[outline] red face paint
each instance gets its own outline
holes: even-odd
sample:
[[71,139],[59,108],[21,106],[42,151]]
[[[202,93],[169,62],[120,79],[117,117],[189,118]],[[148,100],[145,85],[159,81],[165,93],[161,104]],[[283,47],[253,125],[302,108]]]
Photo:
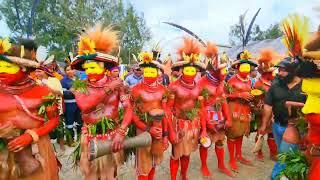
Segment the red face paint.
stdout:
[[88,80],[91,82],[93,82],[101,80],[105,75],[104,73],[100,74],[88,74],[87,77],[88,75]]
[[183,81],[187,82],[188,83],[193,83],[195,78],[195,75],[193,76],[183,74],[182,77]]
[[157,79],[157,77],[144,77],[144,81],[146,84],[150,84],[154,83]]
[[14,83],[18,82],[23,79],[26,75],[22,70],[19,70],[17,73],[13,74],[4,73],[0,73],[0,81],[5,84],[10,85],[14,84]]

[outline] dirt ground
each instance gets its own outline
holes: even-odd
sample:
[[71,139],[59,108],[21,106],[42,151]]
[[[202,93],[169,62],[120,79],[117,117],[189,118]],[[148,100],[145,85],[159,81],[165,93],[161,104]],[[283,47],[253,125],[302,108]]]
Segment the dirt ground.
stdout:
[[[265,157],[264,162],[257,161],[253,153],[251,152],[254,145],[254,140],[255,134],[251,134],[249,138],[244,138],[243,151],[244,156],[249,158],[249,159],[253,160],[254,166],[249,166],[243,165],[239,163],[239,171],[233,179],[221,173],[217,169],[217,161],[213,146],[210,149],[208,155],[208,165],[213,175],[212,177],[208,178],[203,178],[199,170],[201,164],[199,155],[199,151],[197,151],[191,155],[191,158],[189,167],[188,176],[189,180],[215,179],[224,180],[269,180],[274,163],[273,161],[269,160],[269,153],[268,148],[266,142],[264,143],[263,150]],[[69,158],[69,154],[72,152],[72,148],[67,148],[64,154],[59,156],[59,158],[63,165],[63,167],[60,172],[60,180],[79,180],[84,179],[81,175],[79,169],[73,169],[71,165],[71,158]],[[161,165],[156,168],[156,173],[155,180],[170,180],[170,175],[169,166],[170,148],[166,151],[164,160]],[[118,169],[118,180],[135,180],[134,159],[132,159]],[[225,162],[228,168],[228,153],[226,145],[225,146],[226,153]],[[56,149],[59,151],[58,145],[55,145]]]

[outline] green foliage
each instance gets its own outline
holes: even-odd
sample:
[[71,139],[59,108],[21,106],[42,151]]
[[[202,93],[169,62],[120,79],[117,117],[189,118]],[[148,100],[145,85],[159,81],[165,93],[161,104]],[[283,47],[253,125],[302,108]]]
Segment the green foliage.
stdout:
[[[122,45],[121,58],[124,63],[128,63],[129,57],[132,53],[137,54],[141,49],[144,43],[151,38],[150,32],[146,25],[143,15],[137,13],[130,3],[119,0],[76,0],[72,1],[68,0],[35,0],[31,1],[11,0],[3,0],[0,6],[1,17],[5,20],[9,28],[14,34],[15,38],[19,38],[27,35],[34,36],[37,43],[49,47],[52,53],[60,60],[67,56],[68,52],[76,52],[78,35],[86,28],[93,25],[98,21],[105,25],[113,24],[115,29],[120,31],[121,47]],[[34,16],[30,17],[30,13],[34,5],[36,5]],[[30,35],[30,22],[32,22],[32,30]],[[19,19],[18,17],[16,12],[19,12]]]
[[304,116],[304,114],[300,111],[296,112],[298,113],[298,117],[297,119],[296,126],[299,132],[299,133],[303,135],[307,133],[308,128],[308,124],[305,119]]
[[258,121],[261,119],[258,119],[256,115],[254,114],[256,113],[252,113],[252,118],[250,122],[250,132],[256,132],[258,129]]
[[87,82],[79,79],[77,76],[76,79],[73,81],[72,88],[73,89],[80,92],[81,93],[86,94],[88,93],[87,86]]
[[79,136],[76,143],[76,146],[72,153],[69,157],[70,158],[71,156],[73,168],[75,170],[79,167],[78,162],[80,161],[81,153],[81,149],[80,136]]
[[282,162],[281,163],[286,165],[286,168],[280,172],[278,176],[277,177],[279,180],[282,176],[286,176],[288,179],[293,180],[306,180],[308,179],[308,175],[309,167],[307,160],[305,156],[302,152],[290,150],[289,152],[285,152],[278,155],[278,161]]
[[233,93],[234,89],[233,88],[229,83],[225,82],[224,85],[225,88],[227,93],[229,94]]
[[[275,39],[282,36],[283,34],[281,30],[280,29],[279,24],[271,24],[266,30],[262,31],[259,25],[255,24],[253,27],[249,40],[258,41],[264,40],[267,39]],[[231,45],[241,45],[242,41],[241,28],[240,24],[236,24],[230,27],[229,38]]]
[[122,123],[124,116],[124,108],[120,108],[118,109],[119,117],[119,122]]
[[209,90],[206,88],[204,88],[201,92],[200,94],[203,98],[204,96],[204,99],[208,99],[209,95]]
[[107,133],[109,131],[114,130],[115,126],[116,128],[116,124],[112,119],[104,117],[101,120],[95,124],[86,125],[88,126],[88,134],[90,134],[94,136],[98,135],[96,134],[101,134],[103,135]]
[[255,33],[254,31],[253,36],[252,40],[256,41],[268,39],[275,39],[282,36],[283,34],[279,27],[279,24],[273,24],[275,25],[270,25],[269,28],[264,31],[260,30],[260,28],[257,24],[255,27]]
[[58,100],[58,99],[55,95],[51,94],[48,95],[43,97],[43,100],[45,100],[41,105],[39,108],[38,113],[38,115],[43,115],[46,121],[47,120],[48,120],[46,112],[46,108],[50,106],[54,106],[52,105],[57,104]]
[[200,102],[197,100],[194,107],[191,109],[187,110],[183,110],[181,111],[181,115],[186,117],[189,120],[194,120],[195,118],[199,116]]
[[6,148],[7,144],[4,140],[0,138],[0,152],[4,149]]

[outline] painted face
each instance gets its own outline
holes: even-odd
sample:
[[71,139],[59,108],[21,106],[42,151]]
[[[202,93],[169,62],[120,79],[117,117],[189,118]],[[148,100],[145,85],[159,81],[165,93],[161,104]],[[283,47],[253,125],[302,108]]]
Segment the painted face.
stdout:
[[12,74],[16,74],[21,68],[17,65],[16,64],[5,61],[1,61],[0,59],[0,73]]
[[239,72],[244,73],[250,73],[251,68],[250,65],[251,64],[243,63],[245,64],[240,64],[239,68]]
[[158,75],[158,70],[156,68],[150,67],[145,67],[143,70],[143,75],[145,79],[146,77],[149,78],[156,78]]
[[7,61],[1,61],[0,59],[0,80],[1,82],[9,85],[10,84],[14,84],[14,83],[19,81],[25,77],[25,74],[19,66],[13,63],[5,62]]
[[196,68],[192,66],[187,66],[183,68],[183,74],[189,76],[195,76],[197,72]]
[[87,62],[83,64],[83,68],[85,71],[88,77],[88,79],[90,82],[94,82],[98,81],[104,77],[105,76],[104,72],[105,72],[103,63],[101,63],[93,61],[94,62]]
[[104,72],[104,68],[102,64],[97,62],[87,62],[83,64],[83,68],[85,71],[87,75],[94,74],[103,74]]
[[229,72],[228,71],[226,67],[222,69],[221,68],[220,73],[221,75],[225,75]]

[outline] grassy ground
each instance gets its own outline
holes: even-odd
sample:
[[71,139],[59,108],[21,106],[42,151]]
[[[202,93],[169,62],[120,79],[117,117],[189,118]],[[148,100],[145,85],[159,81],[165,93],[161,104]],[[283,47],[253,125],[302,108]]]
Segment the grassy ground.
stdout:
[[[197,151],[191,155],[191,158],[189,167],[188,176],[189,180],[215,179],[224,180],[244,180],[242,179],[251,180],[269,180],[270,176],[274,163],[273,161],[269,160],[269,152],[265,141],[263,149],[265,156],[265,160],[262,162],[255,160],[255,156],[251,152],[254,145],[254,138],[255,134],[251,134],[250,138],[244,138],[243,151],[244,156],[249,158],[249,159],[253,160],[254,166],[248,166],[239,164],[240,173],[236,173],[236,177],[232,178],[220,173],[217,169],[217,161],[213,146],[210,148],[208,156],[208,164],[209,168],[213,174],[213,176],[209,178],[203,178],[199,170],[201,162],[199,156],[199,151]],[[71,166],[71,159],[69,159],[69,155],[72,151],[72,148],[67,148],[63,156],[58,157],[64,166],[60,172],[60,180],[79,180],[83,179],[79,170],[73,170]],[[170,175],[169,166],[170,148],[166,151],[164,160],[161,165],[157,167],[156,172],[155,180],[170,180]],[[118,173],[119,175],[118,180],[135,180],[134,159],[132,159],[120,168]],[[225,144],[226,155],[225,162],[228,167],[228,152]],[[57,150],[60,148],[56,148]]]

